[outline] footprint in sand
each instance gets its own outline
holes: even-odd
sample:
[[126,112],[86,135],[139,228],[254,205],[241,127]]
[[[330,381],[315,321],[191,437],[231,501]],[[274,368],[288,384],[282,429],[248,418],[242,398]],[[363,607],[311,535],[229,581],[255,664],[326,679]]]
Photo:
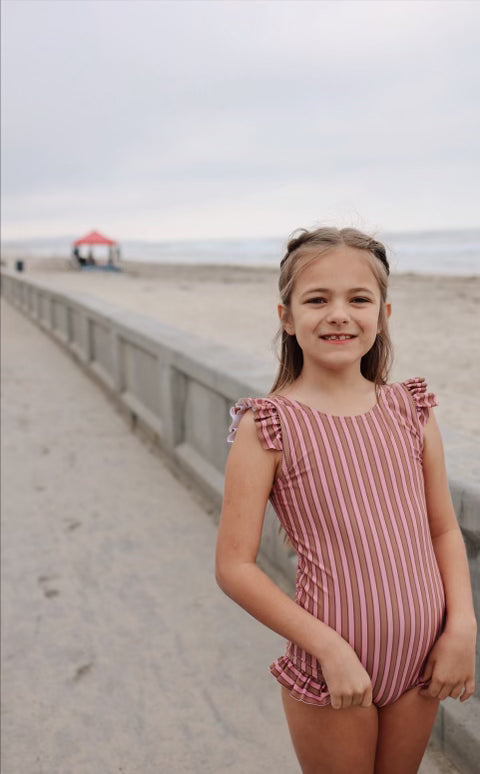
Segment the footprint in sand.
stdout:
[[73,678],[74,682],[78,682],[80,680],[88,674],[94,665],[93,661],[80,666],[76,669],[75,674]]
[[52,598],[60,595],[60,591],[51,585],[51,581],[57,579],[58,576],[53,575],[49,576],[38,576],[38,582],[46,598]]

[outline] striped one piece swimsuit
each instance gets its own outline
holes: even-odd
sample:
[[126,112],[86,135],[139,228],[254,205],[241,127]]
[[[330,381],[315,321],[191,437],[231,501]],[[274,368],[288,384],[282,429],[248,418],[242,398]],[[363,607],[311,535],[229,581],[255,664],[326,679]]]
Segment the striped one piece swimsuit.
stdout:
[[[379,707],[392,703],[412,687],[423,684],[420,675],[428,654],[442,631],[445,618],[444,589],[433,548],[427,516],[422,466],[423,430],[431,407],[439,404],[422,377],[380,387],[376,406],[359,416],[331,416],[286,397],[239,400],[232,409],[231,442],[243,414],[252,408],[259,439],[265,449],[282,450],[282,461],[269,498],[298,558],[295,602],[334,629],[352,646],[372,681],[374,703]],[[323,706],[331,702],[318,660],[291,641],[285,653],[269,669],[295,700]]]

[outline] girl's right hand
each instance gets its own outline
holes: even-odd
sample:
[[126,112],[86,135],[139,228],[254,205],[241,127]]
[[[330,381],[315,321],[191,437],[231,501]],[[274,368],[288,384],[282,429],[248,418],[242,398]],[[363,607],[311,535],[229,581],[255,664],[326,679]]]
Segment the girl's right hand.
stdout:
[[337,635],[331,648],[323,656],[321,663],[322,672],[330,694],[332,708],[339,709],[356,706],[363,707],[369,707],[372,703],[372,684],[370,678],[353,649],[341,636]]

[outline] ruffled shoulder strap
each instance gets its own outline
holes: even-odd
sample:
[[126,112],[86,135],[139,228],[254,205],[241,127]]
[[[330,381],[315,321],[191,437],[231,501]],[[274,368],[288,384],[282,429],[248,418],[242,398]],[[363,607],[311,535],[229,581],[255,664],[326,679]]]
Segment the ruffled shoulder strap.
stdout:
[[413,399],[418,417],[421,425],[424,426],[428,420],[429,416],[429,409],[438,405],[438,402],[435,394],[428,392],[427,384],[424,377],[417,377],[401,382],[407,389]]
[[283,449],[280,419],[278,415],[277,407],[273,401],[269,399],[259,398],[261,399],[247,398],[238,400],[230,410],[230,415],[233,419],[229,429],[228,442],[233,443],[240,422],[245,413],[250,409],[253,411],[258,437],[264,449],[272,449],[281,451]]

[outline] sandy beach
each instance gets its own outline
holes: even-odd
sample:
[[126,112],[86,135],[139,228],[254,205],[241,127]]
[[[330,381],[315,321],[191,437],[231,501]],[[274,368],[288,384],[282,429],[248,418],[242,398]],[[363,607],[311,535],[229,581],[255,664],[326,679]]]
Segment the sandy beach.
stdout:
[[[26,274],[48,283],[51,287],[91,294],[119,306],[157,319],[165,323],[271,362],[273,378],[276,367],[276,357],[273,341],[277,327],[277,270],[218,266],[177,266],[128,263],[123,273],[58,271],[58,263],[43,262],[27,264]],[[398,381],[414,376],[425,376],[430,390],[437,394],[439,405],[436,411],[439,422],[465,434],[480,437],[480,399],[478,389],[480,378],[480,325],[480,277],[449,277],[434,275],[392,274],[390,286],[390,299],[393,308],[390,324],[394,350],[394,361],[390,381]]]

